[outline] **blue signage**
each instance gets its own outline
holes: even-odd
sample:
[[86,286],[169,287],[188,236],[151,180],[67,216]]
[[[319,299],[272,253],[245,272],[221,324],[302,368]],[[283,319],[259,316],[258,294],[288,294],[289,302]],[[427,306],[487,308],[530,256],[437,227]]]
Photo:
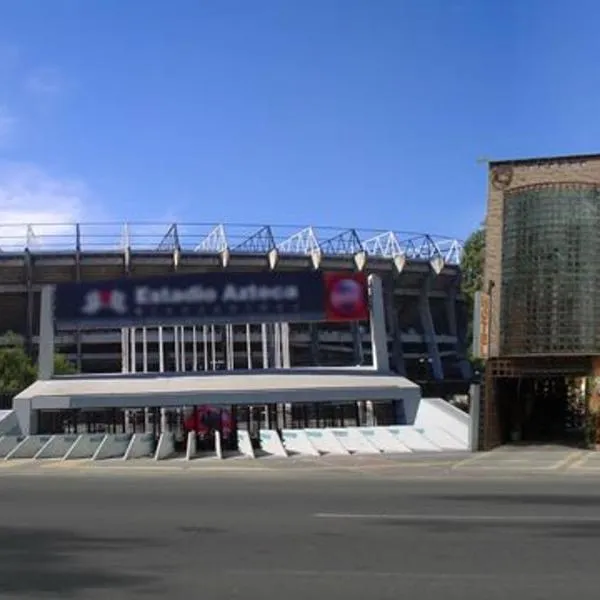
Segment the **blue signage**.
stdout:
[[367,313],[366,279],[360,274],[323,274],[319,272],[275,272],[241,273],[221,272],[144,278],[125,278],[104,281],[58,284],[55,290],[55,320],[61,328],[85,327],[101,328],[179,324],[294,321],[345,320],[363,320]]

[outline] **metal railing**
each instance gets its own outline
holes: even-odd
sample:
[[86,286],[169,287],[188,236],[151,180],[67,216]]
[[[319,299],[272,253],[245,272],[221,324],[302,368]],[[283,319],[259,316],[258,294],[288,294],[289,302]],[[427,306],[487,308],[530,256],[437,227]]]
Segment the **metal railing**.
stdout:
[[429,260],[439,257],[447,264],[459,264],[462,256],[462,242],[454,238],[416,233],[375,230],[345,229],[329,227],[308,227],[195,223],[186,224],[142,223],[89,223],[55,224],[9,224],[0,226],[0,253],[17,253],[28,251],[33,253],[56,252],[101,252],[126,251],[171,252],[176,250],[211,254],[224,252],[264,254],[275,250],[283,255],[310,255],[318,253],[324,256],[349,256],[363,253],[367,256]]

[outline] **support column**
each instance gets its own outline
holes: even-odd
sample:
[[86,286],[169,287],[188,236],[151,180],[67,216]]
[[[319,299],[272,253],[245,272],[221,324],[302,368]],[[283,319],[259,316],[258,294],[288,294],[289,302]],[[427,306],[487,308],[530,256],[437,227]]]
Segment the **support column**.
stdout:
[[263,361],[262,369],[269,369],[269,362],[268,339],[268,331],[266,323],[261,323],[261,334],[262,356],[262,363]]
[[436,334],[431,313],[429,301],[429,292],[433,275],[431,274],[424,278],[419,297],[419,310],[421,323],[423,328],[426,341],[434,379],[439,381],[444,379],[442,364],[436,339]]
[[136,345],[136,328],[131,327],[130,332],[130,373],[136,373],[137,368]]
[[204,371],[207,372],[209,368],[208,349],[208,327],[205,325],[202,326],[203,346],[203,353]]
[[288,322],[284,322],[286,323],[282,323],[282,344],[283,366],[285,368],[291,368],[291,362],[290,339],[290,326]]
[[192,327],[192,370],[196,373],[198,370],[198,360],[197,337],[197,328],[195,324]]
[[471,452],[475,452],[479,450],[480,419],[481,415],[480,405],[481,399],[481,383],[474,383],[470,385],[469,396],[470,400],[469,411],[470,418],[469,429],[469,448]]
[[164,373],[165,369],[164,354],[164,344],[163,327],[159,325],[158,330],[158,346],[159,368],[159,373]]
[[54,366],[55,340],[53,307],[54,297],[54,286],[43,286],[41,294],[40,323],[40,332],[38,362],[38,380],[48,380],[52,378],[54,374]]
[[252,346],[251,331],[251,327],[250,323],[246,323],[245,329],[246,337],[246,344],[247,362],[247,366],[248,370],[252,370]]
[[181,326],[179,330],[180,340],[180,371],[185,372],[187,367],[186,362],[186,358],[185,335],[185,327]]
[[129,345],[129,328],[121,328],[121,373],[128,373],[129,371],[130,360]]
[[179,349],[180,351],[178,331],[178,326],[174,326],[173,329],[174,356],[175,368],[175,372],[180,372],[180,354]]
[[371,274],[368,278],[370,301],[370,326],[373,362],[373,366],[375,370],[385,372],[389,371],[389,359],[387,345],[387,335],[385,325],[384,303],[383,298],[382,282],[379,276]]
[[392,354],[392,369],[400,375],[406,376],[406,368],[403,351],[402,339],[398,316],[398,311],[395,303],[394,290],[394,280],[390,278],[386,281],[387,285],[384,288],[384,293],[386,312],[386,319],[389,335],[391,338]]

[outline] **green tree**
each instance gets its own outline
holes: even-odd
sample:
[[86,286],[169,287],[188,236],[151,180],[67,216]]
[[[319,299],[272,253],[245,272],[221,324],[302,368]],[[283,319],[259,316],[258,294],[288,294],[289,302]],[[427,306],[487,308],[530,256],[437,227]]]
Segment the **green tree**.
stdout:
[[[35,381],[37,377],[37,366],[26,352],[21,338],[13,333],[9,333],[3,337],[3,345],[0,349],[0,394],[7,395],[16,395]],[[54,370],[57,375],[73,374],[77,371],[64,355],[56,354],[54,358]]]
[[62,354],[55,354],[54,361],[54,373],[57,375],[69,375],[74,374],[78,371],[73,364]]
[[470,304],[470,309],[472,310],[475,292],[483,289],[484,266],[485,254],[485,228],[482,226],[470,235],[463,247],[463,254],[461,262],[462,274],[462,290]]
[[18,393],[33,383],[36,378],[36,368],[22,346],[9,346],[0,349],[0,393],[8,395],[13,395]]
[[469,236],[463,247],[463,254],[461,262],[462,276],[462,291],[466,299],[468,314],[468,342],[470,347],[472,342],[473,330],[474,302],[475,293],[483,289],[484,283],[485,238],[485,227],[481,226]]

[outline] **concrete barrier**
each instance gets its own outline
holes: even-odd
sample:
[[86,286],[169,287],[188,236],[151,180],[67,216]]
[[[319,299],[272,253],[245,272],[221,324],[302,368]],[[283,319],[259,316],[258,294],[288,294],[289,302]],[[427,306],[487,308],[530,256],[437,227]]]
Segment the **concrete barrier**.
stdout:
[[380,454],[379,449],[371,443],[368,439],[363,436],[358,428],[332,428],[331,430],[342,445],[352,454]]
[[244,456],[251,458],[257,458],[253,447],[251,438],[247,430],[242,430],[238,429],[237,433],[238,439],[238,451]]
[[35,455],[33,459],[62,459],[73,445],[78,438],[78,435],[53,435],[48,441]]
[[0,459],[4,458],[26,438],[23,436],[9,436],[8,435],[0,437]]
[[128,446],[123,457],[124,460],[128,460],[147,457],[154,456],[156,446],[154,434],[150,433],[137,433],[132,436]]
[[106,434],[81,434],[64,455],[62,460],[88,459],[92,459],[98,448],[105,438]]
[[427,432],[432,432],[431,439],[437,443],[443,444],[444,449],[469,449],[469,438],[470,416],[441,398],[423,398],[419,404],[415,422],[415,427],[423,429]]
[[155,460],[163,460],[167,459],[171,457],[175,454],[175,447],[174,434],[170,432],[163,432],[160,436],[156,449]]
[[[320,456],[320,453],[307,436],[306,431],[302,429],[284,429],[282,432],[282,438],[284,450],[288,453],[312,456]],[[262,432],[261,430],[261,444],[262,442]]]
[[360,431],[365,438],[380,451],[386,453],[410,453],[411,449],[404,444],[385,427],[360,427]]
[[222,459],[224,458],[223,454],[222,441],[221,432],[219,431],[215,431],[214,435],[215,447],[215,454],[218,459]]
[[125,454],[130,444],[132,438],[132,434],[107,434],[104,438],[96,450],[91,460],[101,460],[115,458],[122,458]]
[[12,437],[20,436],[22,432],[18,419],[16,411],[12,410],[2,410],[0,413],[0,436],[14,436]]
[[197,454],[197,437],[195,432],[188,432],[186,448],[186,460],[190,460],[194,458]]
[[275,430],[259,430],[259,436],[261,451],[272,456],[287,457],[288,455],[288,451],[278,432]]
[[399,441],[405,445],[413,451],[420,452],[441,451],[441,448],[435,444],[424,434],[424,430],[418,429],[411,425],[404,426],[390,427],[387,428],[390,433],[399,439]]
[[15,447],[6,455],[5,460],[18,459],[33,459],[41,448],[48,443],[52,436],[46,435],[41,436],[27,436]]
[[347,448],[343,445],[331,430],[327,429],[312,429],[305,429],[307,435],[312,444],[320,453],[334,455],[347,455],[350,453]]

